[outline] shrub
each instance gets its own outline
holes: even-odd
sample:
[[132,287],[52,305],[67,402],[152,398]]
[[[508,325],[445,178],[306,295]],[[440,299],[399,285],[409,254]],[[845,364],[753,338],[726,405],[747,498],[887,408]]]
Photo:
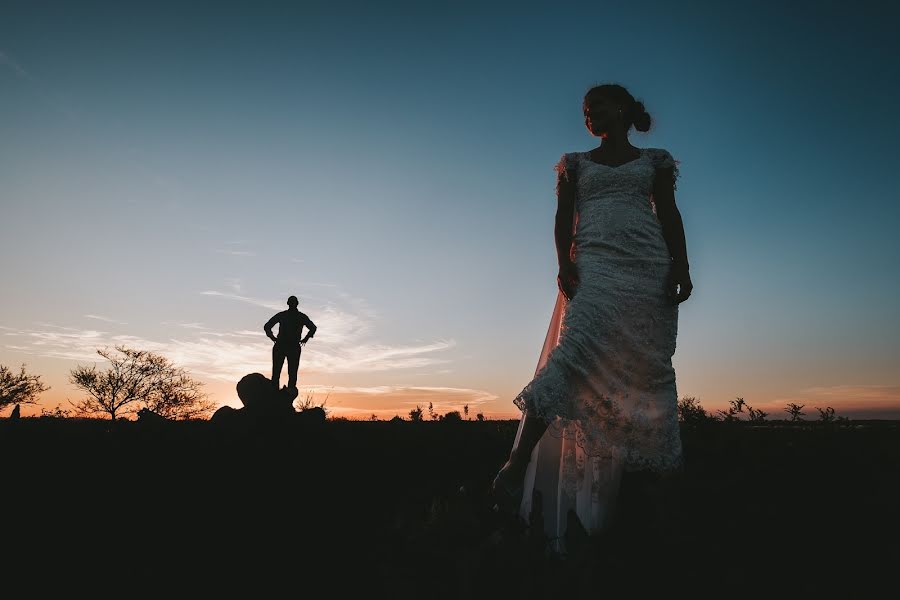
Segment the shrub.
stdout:
[[686,424],[697,424],[715,420],[715,418],[711,417],[700,404],[696,397],[684,397],[677,403],[679,421]]

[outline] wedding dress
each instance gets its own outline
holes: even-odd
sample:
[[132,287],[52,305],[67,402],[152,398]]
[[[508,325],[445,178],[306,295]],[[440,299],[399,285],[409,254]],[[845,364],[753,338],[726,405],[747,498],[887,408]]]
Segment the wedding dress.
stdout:
[[[676,376],[671,361],[676,346],[678,306],[665,292],[671,259],[651,195],[656,167],[673,167],[677,179],[677,163],[665,149],[645,148],[638,159],[613,167],[591,161],[589,152],[565,153],[556,168],[561,177],[575,177],[577,194],[573,224],[573,256],[580,281],[570,302],[559,290],[533,380],[513,400],[520,409],[544,418],[550,425],[533,451],[525,479],[519,515],[529,522],[535,510],[554,549],[564,553],[566,526],[573,513],[589,535],[602,532],[613,516],[622,471],[644,470],[663,471],[681,466],[683,459],[677,412]],[[533,491],[539,491],[543,507],[533,507]],[[514,445],[519,444],[524,415]]]

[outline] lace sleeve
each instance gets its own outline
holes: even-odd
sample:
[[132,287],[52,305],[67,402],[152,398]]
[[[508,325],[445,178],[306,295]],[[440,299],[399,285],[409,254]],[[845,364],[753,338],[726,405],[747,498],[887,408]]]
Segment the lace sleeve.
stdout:
[[575,173],[575,162],[571,156],[566,152],[560,159],[554,167],[557,174],[557,180],[556,189],[558,195],[561,187],[560,186],[564,183],[574,183]]
[[679,167],[680,161],[676,160],[666,149],[659,149],[656,153],[655,168],[673,168],[673,189],[677,189],[676,183],[679,176]]

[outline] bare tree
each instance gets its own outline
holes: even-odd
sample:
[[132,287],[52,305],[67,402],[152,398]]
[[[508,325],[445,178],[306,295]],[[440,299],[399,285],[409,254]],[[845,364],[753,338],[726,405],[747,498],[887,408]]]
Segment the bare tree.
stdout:
[[118,355],[105,348],[96,350],[98,354],[110,362],[110,369],[99,371],[95,365],[90,367],[80,365],[70,371],[70,382],[89,395],[85,398],[72,405],[82,414],[108,414],[112,420],[124,415],[133,414],[141,407],[146,407],[164,416],[179,418],[188,418],[208,414],[214,407],[200,390],[201,384],[192,380],[184,369],[177,367],[161,355],[117,345],[115,349]]
[[0,411],[10,405],[19,404],[35,404],[39,394],[50,389],[40,381],[40,375],[29,374],[25,371],[27,366],[23,363],[18,374],[14,373],[11,369],[4,365],[0,365]]
[[463,408],[463,412],[465,416],[465,419],[468,420],[469,414],[469,407],[467,403]]
[[202,390],[202,383],[193,379],[182,369],[176,369],[170,365],[171,372],[170,377],[161,381],[156,390],[150,396],[145,403],[147,408],[165,418],[178,420],[195,419],[205,419],[210,417],[217,407]]

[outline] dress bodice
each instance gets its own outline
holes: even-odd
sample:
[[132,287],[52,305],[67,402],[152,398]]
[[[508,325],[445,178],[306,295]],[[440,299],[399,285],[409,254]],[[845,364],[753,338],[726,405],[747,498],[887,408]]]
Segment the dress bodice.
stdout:
[[576,263],[578,255],[602,254],[605,259],[629,259],[668,263],[670,256],[652,198],[653,184],[657,167],[676,166],[674,160],[666,150],[653,148],[642,149],[639,158],[615,167],[600,164],[591,160],[588,152],[577,152],[564,155],[560,172],[575,179],[577,192],[575,233],[574,238]]

